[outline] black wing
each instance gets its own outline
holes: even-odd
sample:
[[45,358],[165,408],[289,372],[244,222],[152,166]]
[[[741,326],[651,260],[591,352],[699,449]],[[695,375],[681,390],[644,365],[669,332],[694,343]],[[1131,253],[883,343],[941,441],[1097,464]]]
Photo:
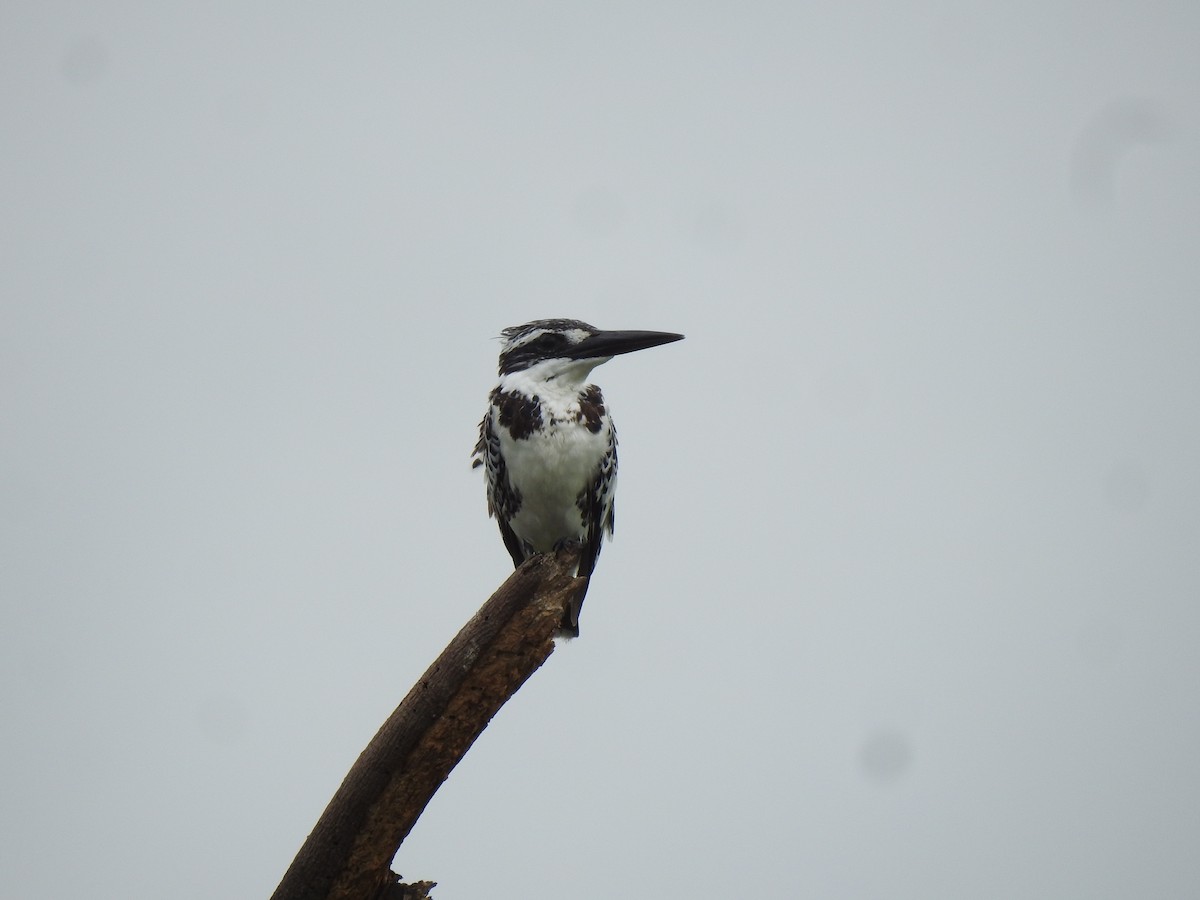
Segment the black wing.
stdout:
[[[612,534],[614,529],[615,513],[614,499],[617,467],[617,442],[615,430],[613,428],[608,449],[602,461],[600,469],[594,481],[580,496],[578,502],[587,526],[582,544],[580,560],[577,575],[590,578],[601,550],[604,533]],[[562,627],[564,632],[572,636],[579,636],[578,621],[586,589],[568,611]]]
[[473,453],[473,469],[484,465],[487,483],[488,514],[496,519],[506,548],[513,560],[514,568],[519,567],[526,558],[523,546],[508,523],[520,508],[521,500],[520,495],[509,482],[506,467],[500,451],[500,440],[493,427],[493,408],[490,404],[488,410],[480,424],[480,436]]

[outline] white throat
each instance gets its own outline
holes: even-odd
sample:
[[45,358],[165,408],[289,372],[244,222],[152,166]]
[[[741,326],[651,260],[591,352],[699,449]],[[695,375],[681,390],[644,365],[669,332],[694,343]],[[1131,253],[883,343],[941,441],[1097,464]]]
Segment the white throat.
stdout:
[[517,391],[527,396],[560,397],[575,397],[587,382],[588,377],[594,368],[608,361],[613,357],[600,357],[584,359],[555,359],[542,361],[520,371],[507,374],[500,377],[499,388],[505,392]]

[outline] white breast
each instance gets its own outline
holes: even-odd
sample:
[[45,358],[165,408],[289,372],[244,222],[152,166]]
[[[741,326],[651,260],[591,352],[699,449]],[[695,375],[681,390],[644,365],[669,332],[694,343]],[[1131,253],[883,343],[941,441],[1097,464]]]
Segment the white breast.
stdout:
[[595,433],[579,421],[578,393],[572,390],[567,397],[548,392],[543,384],[538,394],[542,409],[543,427],[526,438],[515,439],[498,422],[498,411],[493,410],[493,430],[498,434],[510,484],[521,496],[521,505],[509,524],[517,536],[536,552],[550,551],[562,539],[584,539],[586,527],[578,500],[595,480],[609,446],[611,423],[606,413],[601,429]]

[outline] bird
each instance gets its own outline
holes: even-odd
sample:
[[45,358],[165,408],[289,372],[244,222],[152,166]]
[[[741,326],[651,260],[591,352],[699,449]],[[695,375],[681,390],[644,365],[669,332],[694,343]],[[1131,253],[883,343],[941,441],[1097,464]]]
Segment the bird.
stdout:
[[[496,520],[515,569],[533,555],[555,550],[575,541],[581,546],[577,575],[591,578],[605,532],[611,537],[614,529],[614,499],[617,471],[617,436],[600,388],[587,382],[593,369],[616,356],[684,339],[682,334],[653,331],[605,331],[576,319],[542,319],[503,329],[498,365],[499,381],[491,392],[472,457],[472,468],[485,468],[488,514]],[[582,593],[562,621],[560,635],[578,637]]]

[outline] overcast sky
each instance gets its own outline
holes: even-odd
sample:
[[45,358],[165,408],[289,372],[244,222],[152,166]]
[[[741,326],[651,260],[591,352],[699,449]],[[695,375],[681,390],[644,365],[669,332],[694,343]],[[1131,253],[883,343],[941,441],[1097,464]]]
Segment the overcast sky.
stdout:
[[560,649],[500,714],[436,797],[395,861],[403,875],[439,881],[438,900],[645,897],[1183,899],[1200,896],[1200,13],[1196,2],[944,2],[908,3],[5,3],[0,19],[0,895],[16,898],[267,898],[363,745],[422,671],[511,568],[468,457],[494,376],[500,329],[534,318],[570,316],[607,328],[678,330],[688,338],[596,369],[622,436],[617,531],[591,583],[580,639]]

